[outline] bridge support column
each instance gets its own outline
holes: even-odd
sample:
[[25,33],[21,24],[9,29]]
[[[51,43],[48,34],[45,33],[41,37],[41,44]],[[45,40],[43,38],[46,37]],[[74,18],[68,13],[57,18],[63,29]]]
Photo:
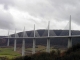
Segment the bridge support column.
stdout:
[[22,42],[22,56],[26,55],[25,54],[25,39],[23,39]]
[[9,46],[9,39],[8,37],[7,46]]
[[36,48],[35,43],[35,39],[33,39],[33,43],[32,54],[35,54],[35,46]]
[[14,41],[14,51],[16,51],[16,38]]
[[50,53],[50,39],[48,37],[47,42],[47,47],[46,52]]
[[70,36],[68,39],[68,48],[72,47],[72,40]]

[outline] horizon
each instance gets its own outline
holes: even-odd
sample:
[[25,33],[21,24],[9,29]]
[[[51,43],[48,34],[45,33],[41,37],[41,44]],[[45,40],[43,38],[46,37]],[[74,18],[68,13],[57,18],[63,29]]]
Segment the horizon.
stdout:
[[[66,29],[65,30],[61,29],[50,29],[51,30],[54,32],[55,31],[61,31],[59,30],[66,31],[70,31]],[[38,33],[38,30],[45,30],[43,31],[45,32],[47,30],[49,29],[39,29],[38,29],[36,30],[35,31],[37,31]],[[16,34],[20,33],[24,32],[22,31],[17,32],[19,31],[17,31],[16,30]],[[35,30],[28,30],[29,31],[24,31],[27,32],[34,31]],[[11,35],[15,34],[15,32],[10,34],[8,35]],[[73,31],[80,31],[80,30],[70,30]],[[7,35],[0,35],[1,36],[9,36]],[[9,33],[10,33],[10,32],[9,31]]]
[[[50,25],[51,29],[65,29],[65,28],[67,25],[70,19],[70,14],[71,16],[71,24],[72,30],[80,30],[80,23],[79,25],[80,21],[80,8],[79,10],[80,5],[79,3],[80,1],[78,0],[73,0],[75,1],[71,0],[66,0],[68,1],[64,0],[66,1],[62,0],[61,1],[55,0],[14,0],[16,1],[12,0],[8,0],[4,1],[5,0],[0,0],[0,35],[5,35],[9,34],[6,32],[9,30],[11,30],[11,33],[14,33],[14,30],[17,29],[19,31],[23,31],[23,28],[25,25],[26,29],[24,30],[33,30],[33,26],[34,24],[36,25],[36,29],[42,29],[44,28],[45,30],[48,24],[48,21],[50,21]],[[67,27],[66,29],[68,29]]]

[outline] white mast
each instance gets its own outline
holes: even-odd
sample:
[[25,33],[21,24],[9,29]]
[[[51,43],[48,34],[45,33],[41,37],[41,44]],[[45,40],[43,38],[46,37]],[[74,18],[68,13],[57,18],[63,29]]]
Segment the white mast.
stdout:
[[71,16],[70,14],[69,26],[69,36],[71,36]]

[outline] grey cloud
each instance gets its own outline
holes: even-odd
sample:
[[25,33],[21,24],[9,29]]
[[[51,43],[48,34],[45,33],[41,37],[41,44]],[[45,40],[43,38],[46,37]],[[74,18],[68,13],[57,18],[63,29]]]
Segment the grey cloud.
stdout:
[[29,12],[32,16],[39,17],[40,17],[44,20],[53,20],[54,19],[59,21],[68,20],[69,20],[69,15],[72,15],[72,21],[76,22],[78,25],[80,22],[79,18],[80,20],[79,16],[80,18],[80,0],[14,0],[16,1],[12,0],[0,0],[1,5],[2,3],[6,5],[4,5],[5,9],[7,9],[7,5],[14,5],[14,7],[16,7],[21,10]]
[[[61,21],[65,20],[69,20],[69,15],[72,15],[72,20],[79,24],[80,22],[79,18],[80,16],[80,7],[79,9],[80,5],[80,2],[79,4],[80,0],[42,0],[44,1],[41,0],[41,2],[38,0],[37,1],[36,3],[36,0],[33,1],[31,0],[29,1],[27,0],[25,0],[25,2],[22,1],[22,2],[18,4],[16,3],[15,7],[16,5],[18,9],[29,12],[30,14],[37,17],[38,16],[44,19],[45,20],[52,20],[53,19]],[[30,3],[30,2],[31,1],[33,2]],[[19,2],[18,0],[17,2]]]
[[0,11],[0,29],[14,29],[14,24],[13,19],[11,15],[12,14],[6,13],[5,13],[2,11]]
[[3,4],[4,5],[4,9],[8,9],[9,4],[10,5],[14,5],[14,0],[0,0],[0,4]]

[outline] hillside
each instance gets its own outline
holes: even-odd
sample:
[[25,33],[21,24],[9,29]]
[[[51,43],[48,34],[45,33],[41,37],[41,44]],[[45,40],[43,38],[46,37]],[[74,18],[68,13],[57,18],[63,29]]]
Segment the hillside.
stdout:
[[[52,39],[50,39],[51,40],[51,46],[53,46],[53,45],[63,46],[64,47],[67,46],[67,38],[52,38]],[[54,36],[57,35],[57,36],[65,36],[68,35],[68,33],[69,31],[68,30],[50,30],[50,36],[54,35]],[[37,37],[37,35],[39,36],[40,35],[40,36],[47,36],[48,33],[47,33],[47,30],[37,30],[38,33],[39,33],[39,35],[38,34],[36,34],[36,37]],[[36,39],[36,43],[38,46],[40,43],[41,45],[46,45],[46,41],[47,39]],[[26,44],[28,48],[28,46],[31,47],[32,46],[32,39],[26,39]],[[72,38],[73,41],[73,46],[74,44],[80,43],[80,38]],[[72,33],[71,33],[72,35],[80,35],[80,31],[72,30]],[[7,39],[3,39],[3,40],[1,38],[0,45],[3,45],[3,43],[4,43],[5,46],[7,44]],[[33,34],[33,31],[26,31],[26,33],[27,33],[28,37],[30,37],[33,36],[34,34]],[[22,40],[20,39],[17,40],[17,44],[22,44]],[[13,41],[14,41],[14,39],[10,39],[10,44],[13,45]],[[21,37],[23,32],[18,33],[19,37]],[[11,37],[14,37],[14,34],[13,35],[11,35]],[[54,32],[53,32],[54,31]],[[2,42],[3,41],[3,42]]]

